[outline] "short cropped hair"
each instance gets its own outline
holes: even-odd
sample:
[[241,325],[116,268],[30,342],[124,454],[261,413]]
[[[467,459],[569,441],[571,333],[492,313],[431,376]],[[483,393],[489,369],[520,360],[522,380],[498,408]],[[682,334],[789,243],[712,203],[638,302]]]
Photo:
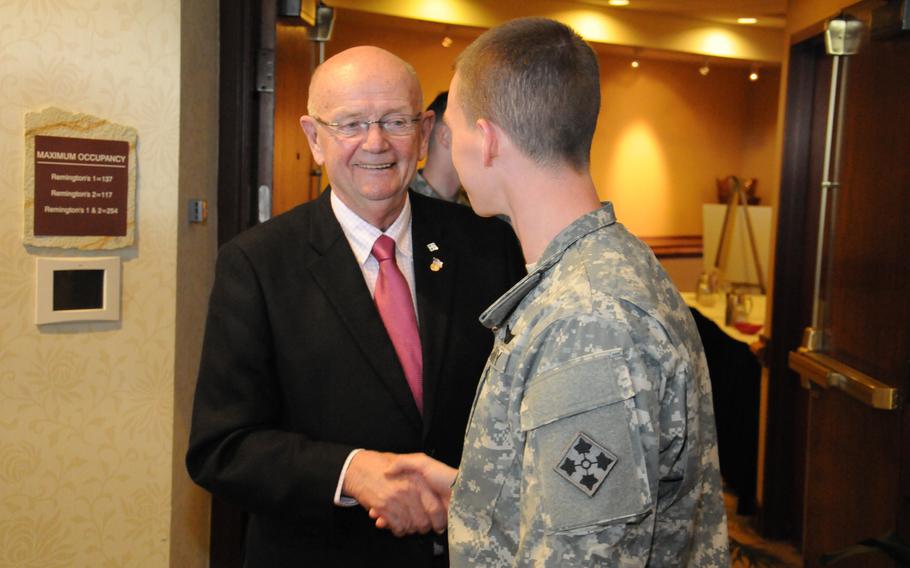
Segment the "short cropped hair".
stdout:
[[529,158],[543,165],[566,163],[578,171],[585,169],[590,161],[590,150],[600,105],[599,68],[596,54],[573,29],[559,22],[543,18],[520,18],[490,29],[469,45],[456,61],[456,70],[459,75],[459,98],[469,124],[483,117],[498,125]]
[[444,91],[439,93],[429,105],[426,110],[429,111],[434,111],[437,123],[441,121],[447,107],[448,91]]
[[[448,91],[443,91],[438,94],[426,109],[427,111],[434,110],[435,120],[432,132],[435,133],[439,125],[443,124],[443,118],[447,107]],[[435,145],[435,137],[431,137],[430,141],[430,145]]]

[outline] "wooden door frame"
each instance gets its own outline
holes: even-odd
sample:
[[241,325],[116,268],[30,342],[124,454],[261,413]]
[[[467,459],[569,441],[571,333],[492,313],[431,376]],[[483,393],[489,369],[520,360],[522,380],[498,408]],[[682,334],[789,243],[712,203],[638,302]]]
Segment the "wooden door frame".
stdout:
[[[257,189],[263,151],[270,153],[272,148],[263,148],[260,142],[261,119],[260,102],[261,94],[257,84],[258,55],[262,46],[262,6],[266,3],[274,4],[274,0],[221,0],[219,12],[220,41],[219,138],[217,217],[219,247],[241,232],[257,223]],[[210,534],[210,567],[215,568],[241,568],[243,561],[242,550],[245,534],[245,513],[213,495],[212,500]],[[271,176],[271,158],[269,153],[268,167]]]
[[775,251],[774,296],[771,318],[771,340],[768,351],[767,415],[759,523],[759,532],[768,537],[799,542],[801,538],[806,418],[804,411],[806,392],[800,386],[800,377],[789,368],[789,354],[801,344],[803,329],[811,317],[811,281],[805,275],[804,265],[814,256],[814,237],[807,242],[804,227],[813,221],[811,206],[813,174],[812,151],[812,130],[816,97],[816,69],[821,50],[821,29],[819,25],[795,37],[790,49],[786,96],[783,159],[778,207],[777,234]]
[[[759,530],[767,536],[801,542],[803,538],[804,485],[814,481],[806,478],[806,452],[808,421],[806,410],[809,394],[801,388],[798,375],[789,369],[789,353],[800,345],[803,328],[811,319],[811,300],[806,304],[807,279],[805,265],[814,263],[814,242],[808,243],[804,226],[814,226],[817,216],[812,198],[817,199],[817,161],[812,154],[813,140],[812,130],[823,88],[817,81],[816,70],[824,53],[821,46],[822,23],[793,36],[790,51],[780,195],[779,199],[772,327],[772,341],[768,349],[769,381],[767,404],[766,450],[764,456],[763,498],[759,518]],[[907,467],[910,452],[903,450],[901,471],[902,509],[897,515],[897,530],[905,539],[910,530],[910,474]],[[910,411],[903,410],[903,440],[910,434]]]
[[259,94],[256,87],[257,55],[260,42],[260,9],[258,0],[220,0],[220,58],[218,202],[217,206],[218,240],[220,246],[242,231],[256,224],[256,188],[259,150]]

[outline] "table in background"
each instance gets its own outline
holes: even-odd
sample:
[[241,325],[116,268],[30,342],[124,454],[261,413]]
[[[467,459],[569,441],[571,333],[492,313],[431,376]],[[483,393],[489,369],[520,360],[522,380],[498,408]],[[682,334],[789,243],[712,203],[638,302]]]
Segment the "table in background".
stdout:
[[[695,308],[703,315],[714,322],[719,328],[732,338],[748,345],[759,340],[758,332],[754,334],[747,334],[740,331],[734,326],[725,324],[726,299],[724,293],[716,293],[710,296],[715,300],[711,305],[707,305],[697,300],[694,292],[681,292],[682,297],[691,308]],[[764,324],[766,305],[766,297],[762,295],[749,295],[752,301],[752,308],[747,319],[747,323],[758,324]]]
[[[725,325],[726,300],[724,294],[714,294],[714,305],[705,305],[697,301],[694,293],[682,293],[683,298],[690,307],[702,340],[710,373],[718,438],[718,449],[721,472],[725,485],[738,496],[737,513],[746,515],[754,513],[757,475],[758,433],[761,384],[761,366],[749,346],[759,340],[759,334],[744,334],[733,326]],[[748,323],[764,323],[765,311],[765,295],[753,295]]]

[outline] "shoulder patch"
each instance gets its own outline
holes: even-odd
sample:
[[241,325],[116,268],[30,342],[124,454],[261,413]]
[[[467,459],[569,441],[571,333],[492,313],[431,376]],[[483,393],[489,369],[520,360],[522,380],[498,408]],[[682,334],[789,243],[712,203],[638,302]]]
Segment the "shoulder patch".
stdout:
[[584,433],[579,432],[573,438],[562,458],[554,468],[556,472],[570,483],[589,497],[593,496],[602,485],[608,475],[619,459],[611,452],[594,441]]

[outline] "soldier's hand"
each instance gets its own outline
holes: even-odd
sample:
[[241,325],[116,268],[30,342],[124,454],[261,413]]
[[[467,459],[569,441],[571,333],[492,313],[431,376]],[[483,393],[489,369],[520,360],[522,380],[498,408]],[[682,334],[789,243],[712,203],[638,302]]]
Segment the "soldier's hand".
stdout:
[[393,475],[412,473],[420,474],[436,495],[443,503],[447,510],[451,494],[451,489],[457,473],[457,469],[451,467],[422,453],[399,454],[389,472]]
[[359,452],[352,458],[343,483],[343,494],[354,498],[368,511],[371,518],[375,519],[377,528],[388,529],[397,536],[415,533],[426,533],[432,530],[442,532],[446,525],[446,508],[441,500],[419,473],[394,467],[401,455],[364,450]]

